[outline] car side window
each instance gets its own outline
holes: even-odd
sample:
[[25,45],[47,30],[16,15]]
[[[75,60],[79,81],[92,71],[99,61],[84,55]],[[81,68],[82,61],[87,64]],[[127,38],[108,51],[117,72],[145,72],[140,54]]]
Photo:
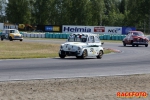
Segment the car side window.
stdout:
[[94,43],[95,42],[94,37],[95,36],[89,36],[89,43]]
[[128,33],[127,37],[130,37],[131,35],[131,33]]
[[98,36],[95,36],[95,42],[100,42],[100,38],[99,40]]

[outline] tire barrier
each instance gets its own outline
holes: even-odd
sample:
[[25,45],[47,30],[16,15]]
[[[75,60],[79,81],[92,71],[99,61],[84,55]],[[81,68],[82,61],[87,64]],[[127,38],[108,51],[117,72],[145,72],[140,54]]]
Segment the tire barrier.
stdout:
[[32,38],[45,38],[45,33],[28,33],[22,32],[23,37]]
[[103,34],[105,35],[101,35],[98,37],[102,40],[122,40],[127,36],[125,35],[115,35]]
[[[23,37],[32,38],[46,38],[61,39],[67,39],[70,33],[48,33],[50,32],[42,33],[33,33],[21,32],[22,35],[23,33]],[[115,35],[105,34],[100,34],[99,36],[100,40],[123,40],[123,38],[127,35],[119,35],[115,34],[117,35],[113,34]]]
[[68,33],[45,33],[45,38],[49,38],[62,39],[67,39],[69,35]]

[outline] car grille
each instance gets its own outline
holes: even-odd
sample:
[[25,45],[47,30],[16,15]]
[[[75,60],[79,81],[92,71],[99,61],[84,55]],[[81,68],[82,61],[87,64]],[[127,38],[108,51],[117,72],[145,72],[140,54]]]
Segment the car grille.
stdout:
[[78,55],[77,54],[77,52],[65,51],[61,51],[62,56],[63,55],[74,56]]
[[136,42],[146,42],[146,39],[145,39],[139,38],[141,39],[136,39]]

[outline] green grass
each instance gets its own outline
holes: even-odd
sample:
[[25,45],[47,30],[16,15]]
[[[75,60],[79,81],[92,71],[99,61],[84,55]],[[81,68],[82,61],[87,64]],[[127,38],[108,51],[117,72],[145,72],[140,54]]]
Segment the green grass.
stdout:
[[[48,58],[58,57],[58,55],[60,44],[56,44],[42,43],[25,42],[15,41],[0,41],[0,59],[18,59],[33,58],[45,58],[50,57]],[[104,50],[104,54],[109,53],[114,51],[108,50]]]

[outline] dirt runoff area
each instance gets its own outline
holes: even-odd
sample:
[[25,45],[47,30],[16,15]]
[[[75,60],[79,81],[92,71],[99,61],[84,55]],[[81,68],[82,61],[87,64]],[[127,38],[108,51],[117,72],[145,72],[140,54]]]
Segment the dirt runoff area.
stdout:
[[118,76],[107,76],[84,78],[61,79],[57,79],[41,80],[16,81],[0,82],[0,100],[150,100],[150,95],[149,97],[150,89],[150,74],[145,74],[147,75],[138,75]]

